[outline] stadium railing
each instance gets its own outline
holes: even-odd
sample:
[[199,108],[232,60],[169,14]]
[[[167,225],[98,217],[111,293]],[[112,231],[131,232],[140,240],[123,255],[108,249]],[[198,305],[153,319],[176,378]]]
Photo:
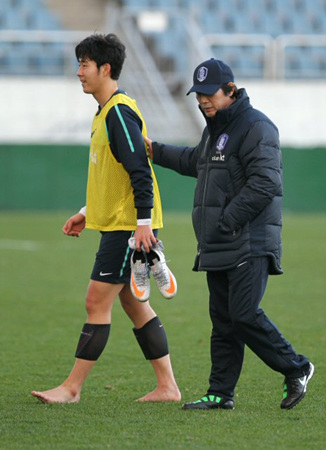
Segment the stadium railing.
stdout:
[[[168,54],[166,50],[175,47],[180,48],[181,43],[175,42],[171,36],[163,38],[167,40],[164,45],[158,45],[156,35],[145,35],[145,42],[155,61],[159,70],[167,80],[172,79],[180,81],[192,71],[194,65],[207,57],[216,57],[230,64],[240,78],[258,78],[271,80],[294,79],[325,79],[326,73],[326,35],[281,35],[275,38],[264,34],[201,34],[200,30],[195,31],[195,26],[188,26],[183,31],[183,46],[176,63],[173,59],[173,54]],[[74,57],[74,45],[87,34],[79,31],[13,30],[0,30],[0,76],[7,75],[42,75],[73,76],[77,67]],[[134,43],[132,38],[129,43]],[[133,23],[129,17],[129,23]]]

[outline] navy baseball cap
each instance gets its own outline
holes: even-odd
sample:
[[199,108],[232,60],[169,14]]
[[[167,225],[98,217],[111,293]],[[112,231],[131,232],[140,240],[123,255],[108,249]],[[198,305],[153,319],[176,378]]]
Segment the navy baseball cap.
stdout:
[[193,79],[193,86],[187,93],[188,96],[191,92],[195,92],[208,95],[212,95],[219,90],[222,85],[230,82],[234,82],[234,76],[232,71],[230,67],[222,61],[212,58],[204,62],[197,66],[194,72]]

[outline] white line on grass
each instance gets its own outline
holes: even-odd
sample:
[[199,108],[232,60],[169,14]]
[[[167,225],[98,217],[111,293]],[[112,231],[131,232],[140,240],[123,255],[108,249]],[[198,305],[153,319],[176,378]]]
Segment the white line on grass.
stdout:
[[10,250],[27,251],[35,251],[41,249],[42,247],[41,243],[35,241],[25,240],[0,239],[0,249]]

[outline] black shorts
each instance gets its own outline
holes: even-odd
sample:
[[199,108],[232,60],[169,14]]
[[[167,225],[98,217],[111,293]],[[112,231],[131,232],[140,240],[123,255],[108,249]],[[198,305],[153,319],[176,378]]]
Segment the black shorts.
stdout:
[[[92,280],[115,284],[124,284],[130,282],[131,269],[130,264],[130,258],[132,251],[128,245],[128,239],[133,236],[134,231],[113,231],[109,232],[101,232],[101,239],[91,276]],[[154,230],[154,235],[157,236],[157,230]]]

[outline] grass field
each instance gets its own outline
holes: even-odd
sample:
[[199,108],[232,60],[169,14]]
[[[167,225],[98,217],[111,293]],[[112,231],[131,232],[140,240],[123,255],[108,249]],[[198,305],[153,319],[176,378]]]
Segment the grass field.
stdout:
[[[61,233],[61,227],[66,218],[65,214],[0,213],[1,288],[1,318],[0,449],[217,449],[322,449],[326,447],[325,401],[326,383],[325,359],[326,275],[326,215],[285,215],[283,236],[284,246],[283,267],[286,273],[280,277],[271,277],[262,307],[300,354],[304,353],[314,362],[316,373],[309,385],[307,397],[294,410],[282,411],[279,407],[282,395],[282,376],[266,367],[251,351],[247,349],[244,367],[236,392],[236,409],[232,411],[182,411],[180,403],[162,404],[140,404],[134,400],[153,389],[155,380],[149,363],[145,361],[133,335],[131,325],[117,301],[114,308],[111,335],[107,348],[85,384],[80,404],[44,405],[31,396],[29,391],[47,389],[61,383],[73,364],[75,347],[85,318],[84,296],[98,243],[98,233],[86,230],[80,239],[68,238]],[[205,393],[210,366],[209,357],[210,324],[207,311],[207,291],[204,274],[191,272],[195,251],[195,243],[189,215],[165,215],[165,227],[160,236],[164,242],[169,263],[178,280],[179,294],[171,302],[162,298],[154,287],[151,303],[165,325],[169,339],[171,356],[175,373],[184,401],[197,399]]]

